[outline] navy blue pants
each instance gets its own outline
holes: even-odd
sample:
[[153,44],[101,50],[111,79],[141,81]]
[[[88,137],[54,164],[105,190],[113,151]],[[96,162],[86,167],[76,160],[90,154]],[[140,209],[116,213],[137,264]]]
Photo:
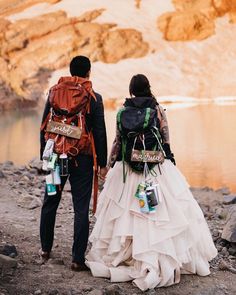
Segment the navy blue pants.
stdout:
[[85,260],[85,253],[87,246],[89,231],[89,205],[91,197],[93,178],[93,160],[92,156],[80,155],[75,160],[69,160],[69,175],[61,177],[61,191],[57,186],[57,194],[50,197],[45,189],[44,201],[41,212],[40,229],[40,235],[42,250],[46,252],[50,252],[53,246],[54,232],[57,208],[58,208],[60,202],[63,189],[68,178],[71,186],[72,199],[74,210],[74,238],[72,250],[72,262],[83,263]]

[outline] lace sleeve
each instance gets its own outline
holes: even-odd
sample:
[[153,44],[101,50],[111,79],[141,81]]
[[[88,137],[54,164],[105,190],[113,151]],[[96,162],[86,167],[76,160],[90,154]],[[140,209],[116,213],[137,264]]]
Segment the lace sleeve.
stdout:
[[170,144],[169,130],[167,118],[166,114],[163,108],[159,104],[158,109],[158,117],[160,121],[160,132],[163,142],[163,144],[166,143]]
[[117,127],[116,130],[116,136],[112,146],[111,152],[109,157],[108,166],[109,168],[114,166],[115,163],[119,154],[121,147],[121,138],[120,133]]

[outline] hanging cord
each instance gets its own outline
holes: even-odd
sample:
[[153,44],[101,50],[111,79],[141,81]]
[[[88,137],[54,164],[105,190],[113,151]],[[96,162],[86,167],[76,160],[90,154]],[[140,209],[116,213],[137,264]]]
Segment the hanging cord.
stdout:
[[93,196],[93,214],[97,213],[96,212],[97,205],[98,191],[98,169],[97,158],[94,139],[92,132],[91,131],[90,135],[92,150],[93,158],[94,164],[93,162],[94,175],[94,179],[93,183],[94,187]]
[[125,139],[122,137],[121,136],[122,146],[122,158],[123,174],[123,186],[121,194],[118,202],[120,202],[122,198],[124,191],[126,179],[128,171],[128,170],[125,169],[125,157],[126,143]]
[[80,111],[78,115],[77,114],[79,121],[78,123],[80,124],[78,124],[82,131],[83,128],[82,115]]
[[[159,147],[165,158],[165,152],[163,148],[160,140],[161,136],[157,127],[153,126],[153,128],[156,132],[156,133],[152,130],[151,130],[157,141]],[[158,165],[158,169],[160,173],[160,175],[161,173],[162,175],[159,162]]]
[[[144,161],[144,166],[143,175],[145,179],[146,182],[148,176],[150,173],[150,171],[147,161]],[[144,134],[143,133],[141,141],[143,145],[143,156],[145,151],[146,151],[145,138]]]
[[122,156],[123,172],[123,183],[125,183],[126,179],[125,163],[125,157],[126,145],[126,141],[123,137],[121,140],[122,140]]
[[[121,194],[118,202],[120,202],[122,198],[124,191],[126,179],[127,178],[128,168],[126,171],[125,167],[126,163],[125,165],[125,157],[126,145],[126,141],[124,137],[121,138],[122,142],[122,158],[123,174],[123,185],[122,192]],[[132,150],[134,150],[137,138],[137,137],[136,135],[134,142],[134,144]]]
[[40,129],[40,131],[46,131],[44,130],[48,123],[48,122],[52,120],[52,110],[53,112],[52,108],[53,107],[51,107],[49,112],[45,119],[42,123]]
[[[152,170],[151,168],[150,173],[153,177],[157,177],[157,174],[155,170],[153,168]],[[159,168],[159,164],[158,167]],[[159,170],[159,171],[160,171],[161,170]],[[161,173],[160,172],[160,174],[161,174]]]
[[[121,194],[119,199],[118,202],[120,202],[123,196],[125,186],[125,182],[123,182],[123,186]],[[125,179],[126,179],[128,171],[129,170],[126,170],[125,175]],[[123,173],[124,173],[124,172],[123,171]]]
[[151,130],[157,141],[160,149],[164,155],[165,157],[165,152],[163,148],[160,140],[161,136],[157,127],[153,126],[153,128],[156,132],[156,133],[152,130]]
[[121,147],[122,157],[123,173],[123,183],[125,183],[126,179],[125,162],[125,158],[126,144],[127,144],[126,140],[122,134],[121,116],[125,108],[122,108],[118,111],[117,116],[117,125],[119,132],[120,130],[121,136]]

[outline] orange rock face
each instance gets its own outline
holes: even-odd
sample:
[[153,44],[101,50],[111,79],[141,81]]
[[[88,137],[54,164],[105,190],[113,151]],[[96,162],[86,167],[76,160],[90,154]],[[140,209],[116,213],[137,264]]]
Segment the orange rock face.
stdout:
[[204,13],[191,11],[190,12],[185,11],[181,12],[167,13],[161,16],[158,21],[158,25],[160,29],[163,33],[166,40],[171,41],[177,41],[198,40],[202,40],[210,36],[214,33],[215,27],[214,21],[208,18]]
[[169,41],[177,41],[198,40],[202,40],[209,37],[214,34],[215,30],[215,19],[224,15],[227,13],[229,13],[230,22],[235,24],[236,0],[172,0],[176,10],[175,12],[165,13],[158,19],[157,24],[162,33],[164,38]]
[[143,42],[141,34],[137,31],[133,29],[116,29],[118,30],[110,31],[106,32],[102,37],[102,42],[103,46],[100,55],[99,59],[105,62],[110,63],[114,63],[119,61],[119,60],[131,57],[137,58],[143,56],[147,53],[147,43]]
[[[145,56],[148,51],[148,44],[143,41],[141,33],[133,29],[116,29],[114,24],[103,24],[91,22],[104,11],[101,9],[88,12],[77,18],[68,18],[65,12],[59,11],[39,16],[33,19],[28,19],[20,20],[13,23],[0,18],[0,50],[1,54],[0,63],[1,67],[0,78],[0,82],[4,93],[8,91],[26,102],[33,101],[37,102],[42,94],[50,72],[68,66],[71,58],[76,55],[86,55],[93,61],[99,60],[108,63],[115,63],[124,58]],[[2,109],[6,99],[0,94],[0,109]],[[38,86],[40,78],[40,89]]]
[[25,9],[33,5],[40,3],[45,2],[49,3],[54,4],[61,1],[62,0],[20,0],[22,1],[16,0],[2,0],[4,1],[0,1],[0,17],[2,17],[6,16],[10,14],[16,13]]

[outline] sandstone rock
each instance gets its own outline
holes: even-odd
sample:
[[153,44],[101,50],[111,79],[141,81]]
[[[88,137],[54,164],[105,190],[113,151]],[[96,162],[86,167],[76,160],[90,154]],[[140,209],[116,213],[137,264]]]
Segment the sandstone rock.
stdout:
[[227,216],[226,223],[223,230],[222,234],[222,238],[230,242],[236,243],[236,205],[233,205],[230,209],[228,214]]
[[221,251],[221,253],[222,255],[227,257],[228,255],[229,257],[228,249],[225,247],[223,247]]
[[109,286],[104,289],[104,295],[119,295],[124,294],[124,290],[118,285],[117,284],[113,284]]
[[18,12],[38,3],[43,2],[47,2],[52,4],[55,3],[62,1],[60,0],[21,0],[23,1],[15,0],[10,0],[6,1],[1,1],[0,4],[0,16],[4,16]]
[[236,5],[235,0],[221,0],[217,1],[213,0],[196,0],[192,1],[186,0],[173,0],[173,4],[174,4],[177,10],[184,11],[193,11],[191,10],[197,11],[201,11],[209,15],[214,16],[218,16],[219,17],[233,10],[235,6]]
[[0,178],[4,178],[5,177],[4,173],[0,170]]
[[193,10],[202,10],[209,9],[211,6],[211,0],[197,0],[193,1],[185,0],[172,0],[173,3],[175,7],[178,11]]
[[229,263],[228,264],[225,260],[221,259],[219,265],[219,270],[228,270],[232,272],[232,273],[236,273],[236,269],[232,267]]
[[0,269],[7,269],[16,268],[17,266],[17,261],[14,259],[5,255],[0,254]]
[[51,295],[55,295],[59,294],[59,291],[57,289],[53,289],[49,291],[48,294]]
[[30,180],[30,179],[27,175],[23,175],[21,178],[21,180],[25,182],[29,182]]
[[28,167],[32,169],[37,169],[35,170],[40,171],[42,167],[42,161],[41,161],[37,158],[32,159],[28,164]]
[[68,270],[67,270],[63,272],[62,271],[62,275],[63,279],[67,279],[66,280],[73,278],[75,274],[73,273],[75,272],[70,271],[72,272],[68,272]]
[[64,260],[62,259],[55,259],[57,258],[53,259],[51,257],[48,261],[48,264],[51,265],[65,265]]
[[235,24],[236,22],[236,10],[234,10],[230,12],[229,15],[230,23]]
[[15,254],[16,257],[18,255],[17,250],[15,246],[16,245],[5,244],[2,248],[1,250],[0,248],[0,253],[4,255],[9,256],[12,254]]
[[231,204],[235,204],[236,202],[236,195],[225,195],[223,199],[223,203],[227,205]]
[[217,208],[214,216],[217,218],[222,219],[226,219],[228,212],[229,211],[225,208]]
[[223,248],[221,245],[217,244],[216,247],[219,253],[220,252],[221,252]]
[[10,176],[11,176],[15,175],[13,171],[9,170],[6,170],[4,171],[5,175]]
[[135,0],[135,7],[138,9],[140,9],[141,4],[141,0]]
[[44,192],[40,189],[36,188],[32,191],[32,194],[38,197],[39,197],[43,196]]
[[27,219],[31,222],[34,222],[38,220],[34,217],[31,217]]
[[197,291],[192,293],[191,291],[191,294],[196,295],[227,295],[229,294],[227,286],[226,286],[223,284],[217,284],[213,285],[207,285],[207,287],[201,287],[201,291],[197,290]]
[[192,12],[186,11],[188,12],[182,11],[184,12],[177,12],[167,13],[161,16],[158,20],[158,26],[161,31],[165,39],[169,41],[178,41],[197,40],[201,40],[205,39],[214,34],[215,30],[215,25],[213,20],[208,18],[206,15],[200,12]]
[[95,289],[97,290],[93,290],[86,294],[91,295],[103,295],[104,294],[102,290],[101,290]]
[[236,256],[236,248],[230,247],[228,250],[229,254],[233,256]]
[[25,107],[26,108],[32,107],[36,107],[37,103],[37,101],[29,100],[25,100],[24,98],[17,94],[15,92],[8,84],[2,81],[1,80],[1,73],[0,75],[0,112],[2,111],[17,110],[17,109]]
[[143,42],[141,33],[133,29],[116,29],[118,30],[111,31],[104,35],[102,40],[103,46],[101,53],[101,60],[108,63],[114,63],[119,61],[119,60],[131,57],[142,57],[147,53],[148,49],[148,43]]
[[[36,105],[42,97],[43,92],[46,87],[48,79],[52,71],[68,66],[70,59],[79,52],[79,54],[89,56],[92,61],[116,62],[124,58],[144,56],[148,51],[148,44],[143,41],[141,33],[135,30],[129,29],[112,29],[116,24],[104,24],[91,22],[103,12],[103,9],[88,11],[79,17],[68,18],[65,12],[61,11],[50,13],[33,18],[19,20],[13,23],[0,21],[0,28],[3,27],[1,43],[0,47],[1,51],[0,65],[2,69],[0,75],[0,87],[2,83],[0,94],[0,110],[10,109],[17,107],[21,104],[26,107],[31,107]],[[8,102],[5,97],[12,97]]]
[[82,22],[90,22],[92,21],[102,14],[105,10],[106,9],[97,9],[99,10],[95,10],[86,12],[77,18],[77,21]]
[[163,32],[163,36],[166,40],[173,41],[201,40],[209,37],[215,33],[215,19],[224,15],[229,12],[230,16],[230,22],[235,23],[235,17],[236,5],[235,0],[222,0],[218,1],[206,0],[197,0],[193,1],[185,0],[173,0],[173,4],[175,5],[177,11],[163,14],[158,20],[158,28]]
[[[61,11],[56,12],[45,15],[41,15],[34,19],[25,19],[9,24],[5,33],[5,38],[6,42],[2,46],[2,54],[8,55],[13,51],[22,49],[27,47],[30,41],[37,39],[44,35],[48,34],[59,29],[60,27],[68,25],[70,21],[65,12]],[[47,25],[44,24],[45,20],[47,21]],[[14,37],[14,42],[11,41]]]
[[219,235],[219,234],[218,230],[214,229],[212,233],[213,237],[218,237]]
[[224,195],[229,195],[230,193],[230,191],[228,187],[225,187],[221,188],[215,191],[218,192]]
[[[4,39],[4,32],[10,23],[11,22],[5,19],[0,18],[0,41],[2,42]],[[0,45],[0,47],[0,52],[2,56],[1,47]]]
[[30,209],[34,209],[41,206],[42,204],[41,200],[35,197],[30,195],[24,194],[25,195],[21,195],[18,199],[17,202],[18,206],[22,207],[23,208]]
[[6,168],[13,168],[14,164],[12,161],[6,161],[3,163],[3,167]]

